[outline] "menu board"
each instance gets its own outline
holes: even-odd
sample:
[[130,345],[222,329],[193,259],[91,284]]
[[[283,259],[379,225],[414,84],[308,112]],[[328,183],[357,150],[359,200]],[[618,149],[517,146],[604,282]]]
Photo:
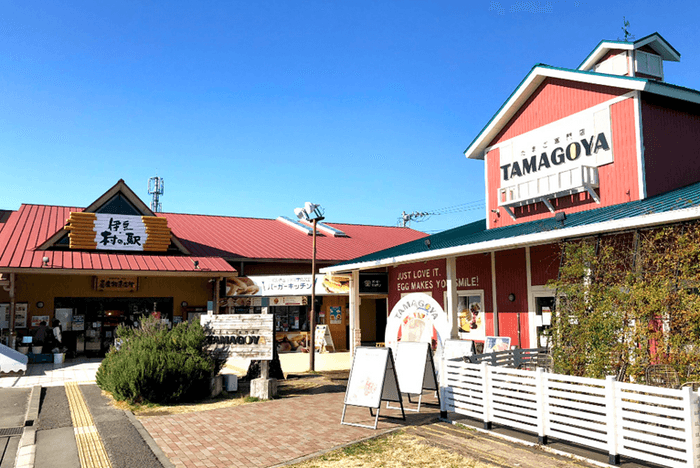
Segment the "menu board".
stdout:
[[15,303],[15,328],[27,328],[28,303]]

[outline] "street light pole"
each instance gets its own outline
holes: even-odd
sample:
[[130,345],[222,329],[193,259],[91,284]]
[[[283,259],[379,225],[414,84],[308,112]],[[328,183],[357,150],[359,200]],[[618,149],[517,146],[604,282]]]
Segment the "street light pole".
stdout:
[[312,232],[313,237],[312,246],[312,260],[311,303],[309,308],[310,316],[308,322],[310,326],[309,335],[309,341],[307,344],[310,354],[309,367],[311,372],[315,372],[315,330],[316,326],[315,313],[315,287],[316,283],[315,279],[316,273],[316,244],[317,222],[325,219],[323,215],[323,209],[317,204],[306,202],[304,208],[296,208],[294,211],[298,218],[307,221],[311,221],[313,229]]
[[315,371],[315,329],[316,325],[315,316],[315,278],[316,242],[316,227],[318,219],[314,218],[312,222],[313,228],[313,243],[312,262],[312,277],[311,288],[312,292],[311,299],[311,315],[309,323],[310,323],[310,360],[309,365],[311,373]]

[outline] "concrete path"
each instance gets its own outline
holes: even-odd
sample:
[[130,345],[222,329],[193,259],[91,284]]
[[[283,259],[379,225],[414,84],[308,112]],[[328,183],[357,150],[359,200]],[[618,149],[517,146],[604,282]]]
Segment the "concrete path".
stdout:
[[14,468],[17,452],[22,434],[23,436],[25,420],[31,392],[31,388],[25,388],[21,389],[11,389],[3,391],[0,395],[0,468]]

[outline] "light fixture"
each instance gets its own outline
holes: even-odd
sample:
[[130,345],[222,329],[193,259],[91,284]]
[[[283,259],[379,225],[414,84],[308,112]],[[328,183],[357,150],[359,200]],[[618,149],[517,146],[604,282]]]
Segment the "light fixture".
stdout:
[[511,302],[514,302],[516,298],[515,294],[514,293],[510,293],[508,296],[508,300]]
[[45,257],[42,258],[42,265],[43,267],[47,267],[49,264],[50,258],[45,256]]
[[198,260],[194,260],[193,262],[194,266],[194,269],[199,269],[199,262]]
[[312,221],[315,219],[318,221],[322,220],[323,218],[324,211],[319,204],[314,204],[310,202],[306,202],[303,208],[295,208],[294,212],[298,219],[303,219],[307,221]]
[[557,212],[555,215],[555,220],[560,222],[563,224],[567,217],[564,211],[561,212]]
[[44,307],[44,303],[43,301],[39,301],[36,303],[36,307],[40,309]]
[[182,301],[181,303],[181,307],[185,308],[186,307],[188,306],[188,302],[186,301]]
[[424,243],[426,247],[430,248],[431,246],[431,241],[428,237],[428,239],[425,239]]
[[324,219],[324,211],[320,205],[306,202],[303,208],[296,208],[294,212],[298,219],[302,219],[312,222],[313,229],[312,254],[312,268],[311,297],[309,326],[309,339],[306,343],[309,348],[309,363],[310,371],[315,372],[315,330],[316,326],[315,319],[315,280],[316,242],[317,222]]

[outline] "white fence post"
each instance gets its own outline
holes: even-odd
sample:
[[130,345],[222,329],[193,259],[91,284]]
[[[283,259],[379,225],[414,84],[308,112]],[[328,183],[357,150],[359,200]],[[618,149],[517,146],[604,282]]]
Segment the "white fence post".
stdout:
[[493,411],[492,404],[491,377],[490,367],[486,361],[481,361],[481,370],[483,381],[483,394],[484,408],[483,412],[484,424],[483,428],[490,431],[492,427],[492,423],[491,419]]
[[545,422],[546,421],[545,394],[545,383],[547,378],[543,368],[537,368],[535,375],[535,390],[536,394],[537,416],[538,438],[538,443],[542,445],[547,445],[547,440]]
[[442,356],[440,360],[439,367],[439,382],[440,402],[440,419],[447,419],[447,408],[446,397],[447,395],[446,388],[448,384],[447,374],[446,370],[447,370],[445,354],[443,349]]
[[683,395],[684,408],[686,412],[686,419],[687,445],[687,457],[688,466],[695,467],[699,465],[698,460],[700,453],[698,446],[700,442],[700,436],[698,432],[699,419],[698,394],[693,391],[691,386],[682,388]]
[[617,384],[615,376],[607,376],[605,383],[607,422],[607,438],[609,458],[609,464],[614,465],[620,465],[620,456],[618,452],[618,432],[616,404],[617,394],[616,384]]

